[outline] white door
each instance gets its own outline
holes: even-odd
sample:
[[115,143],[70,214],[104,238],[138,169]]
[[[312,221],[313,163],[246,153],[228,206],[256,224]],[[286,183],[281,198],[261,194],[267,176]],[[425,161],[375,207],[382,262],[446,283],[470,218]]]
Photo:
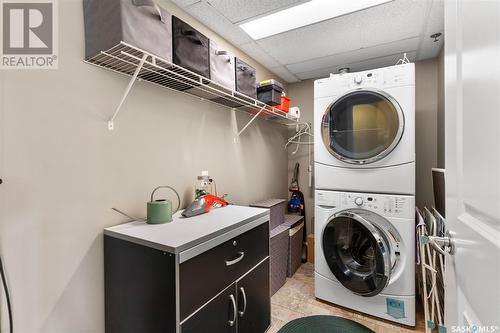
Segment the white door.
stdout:
[[447,228],[456,233],[456,253],[446,257],[446,280],[445,319],[448,332],[500,332],[500,54],[500,0],[446,0],[445,5],[445,112],[446,162],[446,212]]

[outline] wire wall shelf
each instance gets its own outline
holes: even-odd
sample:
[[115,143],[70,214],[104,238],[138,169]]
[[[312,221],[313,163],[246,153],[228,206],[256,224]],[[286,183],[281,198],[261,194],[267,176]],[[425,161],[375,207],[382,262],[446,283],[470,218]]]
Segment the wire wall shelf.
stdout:
[[238,137],[258,116],[285,125],[298,124],[298,119],[290,117],[287,113],[245,95],[228,89],[204,77],[123,42],[121,43],[112,48],[86,60],[87,63],[132,77],[122,98],[108,124],[110,130],[114,130],[114,121],[121,109],[135,81],[144,81],[199,98],[209,102],[254,115],[238,134]]

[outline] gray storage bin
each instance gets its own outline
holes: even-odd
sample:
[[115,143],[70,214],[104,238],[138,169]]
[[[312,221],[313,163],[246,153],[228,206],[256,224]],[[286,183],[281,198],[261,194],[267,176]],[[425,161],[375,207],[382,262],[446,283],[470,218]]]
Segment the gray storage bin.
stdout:
[[[233,55],[219,46],[214,41],[210,40],[209,43],[210,78],[213,83],[207,80],[206,84],[218,90],[224,90],[229,94],[235,90],[235,59]],[[194,87],[187,90],[187,92],[205,99],[211,100],[220,104],[224,104],[231,107],[236,107],[242,105],[222,97],[205,86],[201,86],[199,87]]]
[[303,233],[304,224],[303,221],[300,225],[295,228],[289,229],[289,249],[288,253],[287,276],[292,277],[295,273],[302,263],[302,253],[303,237],[302,233]]
[[289,232],[289,245],[287,265],[287,276],[292,277],[295,273],[302,263],[303,234],[304,228],[304,220],[303,216],[293,215],[285,215],[285,220],[282,226],[288,228]]
[[209,39],[204,35],[177,17],[173,16],[172,21],[173,53],[173,63],[195,73],[208,78],[210,77],[209,60]]
[[282,84],[276,80],[270,79],[272,80],[268,80],[260,82],[257,87],[257,94],[258,100],[269,105],[273,106],[281,104],[281,96],[284,89]]
[[287,201],[283,199],[268,199],[249,205],[252,207],[265,208],[270,209],[270,222],[269,226],[270,230],[272,230],[283,223],[286,209]]
[[271,266],[270,270],[271,278],[271,295],[275,294],[286,282],[288,264],[289,238],[289,228],[285,226],[279,226],[270,231],[270,260]]
[[235,91],[235,59],[234,55],[218,45],[217,43],[210,39],[209,45],[210,63],[210,79],[214,82],[226,88],[230,91]]
[[172,15],[157,5],[151,0],[83,0],[85,35],[85,58],[89,59],[101,53],[99,52],[109,50],[123,42],[152,54],[163,59],[168,62],[172,62]]
[[256,72],[255,68],[254,68],[238,58],[236,58],[235,68],[236,76],[236,91],[255,99],[257,98],[257,89]]

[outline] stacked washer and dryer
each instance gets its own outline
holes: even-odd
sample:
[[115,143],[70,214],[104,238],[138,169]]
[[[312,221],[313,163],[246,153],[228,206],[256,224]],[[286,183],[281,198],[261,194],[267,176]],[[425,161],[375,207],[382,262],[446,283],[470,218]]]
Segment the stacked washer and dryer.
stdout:
[[315,293],[317,298],[378,317],[411,326],[415,325],[415,134],[415,85],[414,64],[404,64],[364,72],[340,74],[315,81],[314,91],[315,151]]

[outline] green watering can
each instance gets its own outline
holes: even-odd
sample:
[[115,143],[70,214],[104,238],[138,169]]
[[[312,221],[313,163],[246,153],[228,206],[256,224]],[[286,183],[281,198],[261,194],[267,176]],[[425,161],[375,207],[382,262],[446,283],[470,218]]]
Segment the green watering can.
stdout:
[[[149,224],[161,224],[165,223],[172,222],[172,215],[177,212],[180,206],[180,199],[179,195],[175,189],[169,186],[158,186],[152,191],[150,200],[147,204],[147,218],[146,222]],[[154,200],[154,195],[156,191],[163,188],[171,189],[177,196],[178,204],[176,210],[172,212],[172,201],[167,199],[162,199]]]

